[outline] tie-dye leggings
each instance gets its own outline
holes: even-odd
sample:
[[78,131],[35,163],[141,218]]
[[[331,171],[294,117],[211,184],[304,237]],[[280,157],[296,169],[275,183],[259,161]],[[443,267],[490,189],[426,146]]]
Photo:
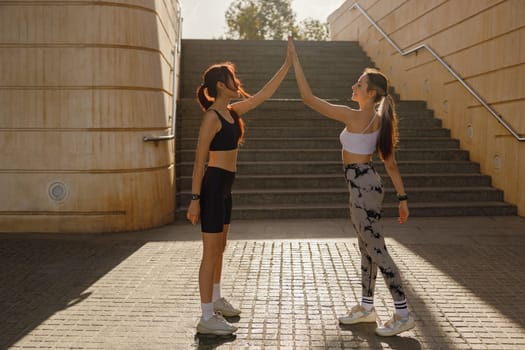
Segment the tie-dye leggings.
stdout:
[[351,164],[344,166],[345,177],[349,190],[350,216],[357,235],[359,247],[361,254],[362,292],[364,297],[373,297],[378,266],[394,301],[400,301],[405,299],[401,279],[397,268],[387,250],[382,232],[381,211],[384,193],[380,175],[376,172],[371,163]]

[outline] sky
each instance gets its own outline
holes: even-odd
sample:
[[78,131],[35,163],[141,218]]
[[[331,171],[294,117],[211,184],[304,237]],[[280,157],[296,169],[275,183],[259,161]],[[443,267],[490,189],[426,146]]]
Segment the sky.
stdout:
[[[225,12],[233,0],[180,0],[182,11],[183,22],[182,37],[186,39],[205,39],[220,38],[226,33],[227,29],[225,18]],[[291,0],[292,7],[297,16],[297,20],[300,21],[306,18],[311,18],[326,22],[328,16],[345,2],[345,0]]]

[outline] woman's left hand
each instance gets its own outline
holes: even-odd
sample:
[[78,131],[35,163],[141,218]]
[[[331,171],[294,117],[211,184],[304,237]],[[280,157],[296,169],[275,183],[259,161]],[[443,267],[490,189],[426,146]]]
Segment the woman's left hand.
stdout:
[[287,45],[287,49],[286,64],[290,65],[290,67],[293,63],[293,61],[295,53],[295,47],[293,42],[293,38],[290,36],[289,35]]
[[189,205],[186,216],[187,220],[188,220],[193,224],[191,225],[196,225],[199,220],[200,212],[200,205],[199,201],[195,200],[192,200]]
[[408,207],[407,200],[405,200],[399,202],[399,216],[398,220],[400,224],[401,224],[405,223],[408,219],[409,215],[409,211]]

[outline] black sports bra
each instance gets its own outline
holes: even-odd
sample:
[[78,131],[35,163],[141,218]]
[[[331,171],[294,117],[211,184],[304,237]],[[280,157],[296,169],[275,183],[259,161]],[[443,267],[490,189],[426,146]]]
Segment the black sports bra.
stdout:
[[217,110],[212,109],[219,117],[220,122],[221,120],[221,128],[219,132],[217,132],[212,141],[210,147],[210,151],[222,151],[233,150],[238,148],[238,143],[241,136],[241,129],[238,115],[232,110],[229,110],[234,120],[233,124],[228,122]]

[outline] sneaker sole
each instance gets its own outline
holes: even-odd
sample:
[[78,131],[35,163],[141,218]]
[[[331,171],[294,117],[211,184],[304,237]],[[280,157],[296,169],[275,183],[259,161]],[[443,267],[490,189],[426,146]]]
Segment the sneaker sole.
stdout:
[[370,319],[359,319],[352,321],[345,321],[339,320],[339,323],[345,325],[351,325],[361,323],[377,323],[377,318],[372,319],[374,320]]
[[380,336],[385,337],[387,337],[394,336],[412,329],[416,326],[415,325],[413,322],[412,324],[408,325],[405,327],[401,328],[394,332],[386,333],[382,333],[376,329],[375,333]]
[[197,327],[197,332],[201,334],[223,335],[230,335],[237,331],[237,329],[231,331],[221,330],[215,330],[209,329],[202,327]]
[[227,317],[233,317],[238,316],[242,313],[241,312],[235,313],[231,313],[225,312],[222,310],[218,309],[214,309],[214,312],[220,312],[222,316]]

